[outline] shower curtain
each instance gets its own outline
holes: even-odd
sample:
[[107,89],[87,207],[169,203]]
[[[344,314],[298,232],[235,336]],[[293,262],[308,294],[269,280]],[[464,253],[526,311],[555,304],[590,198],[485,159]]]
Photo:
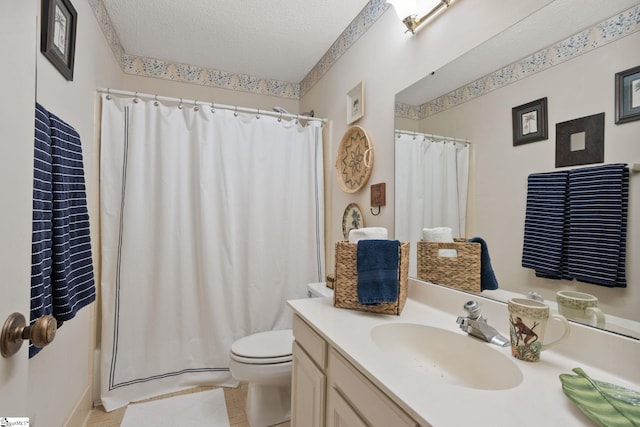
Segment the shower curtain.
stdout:
[[468,185],[469,155],[469,144],[445,140],[437,141],[421,134],[415,135],[398,132],[395,142],[396,170],[396,194],[395,233],[397,240],[411,242],[410,276],[416,277],[417,255],[416,244],[422,239],[422,228],[450,227],[454,237],[465,237],[466,210]]
[[228,372],[230,344],[236,339],[260,331],[290,328],[292,317],[285,300],[305,297],[306,283],[323,281],[324,249],[322,131],[320,123],[311,121],[305,126],[286,120],[207,107],[183,108],[150,101],[103,96],[101,134],[101,199],[102,285],[101,398],[107,412],[133,401],[201,384],[237,385]]

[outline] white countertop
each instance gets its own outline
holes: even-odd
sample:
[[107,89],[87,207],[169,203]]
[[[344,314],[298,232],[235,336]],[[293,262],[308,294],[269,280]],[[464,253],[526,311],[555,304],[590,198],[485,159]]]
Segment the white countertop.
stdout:
[[[565,396],[558,376],[563,373],[572,374],[571,368],[580,367],[592,378],[640,391],[640,341],[613,334],[585,326],[572,324],[570,337],[551,349],[543,351],[540,362],[525,362],[512,357],[510,348],[485,344],[512,359],[522,372],[523,380],[517,387],[504,390],[480,390],[467,388],[445,382],[396,363],[374,343],[370,336],[371,329],[380,324],[393,322],[422,324],[434,326],[464,335],[456,323],[457,316],[466,314],[461,306],[469,299],[479,300],[483,306],[483,312],[493,326],[505,336],[509,336],[506,304],[473,296],[454,290],[410,280],[409,298],[400,316],[386,315],[335,308],[331,298],[314,298],[289,301],[290,307],[404,410],[422,424],[439,427],[468,425],[481,426],[557,426],[595,425],[578,407]],[[455,357],[474,357],[470,354]],[[552,333],[544,341],[553,339]]]

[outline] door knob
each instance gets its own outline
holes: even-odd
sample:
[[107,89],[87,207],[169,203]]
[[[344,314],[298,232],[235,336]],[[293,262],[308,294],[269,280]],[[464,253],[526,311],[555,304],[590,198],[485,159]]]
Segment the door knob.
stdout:
[[8,317],[3,326],[0,338],[0,352],[3,357],[7,358],[13,356],[20,348],[24,340],[30,339],[36,347],[43,347],[52,342],[55,337],[57,326],[57,321],[52,316],[46,315],[39,318],[31,325],[27,325],[25,318],[21,313],[13,313]]

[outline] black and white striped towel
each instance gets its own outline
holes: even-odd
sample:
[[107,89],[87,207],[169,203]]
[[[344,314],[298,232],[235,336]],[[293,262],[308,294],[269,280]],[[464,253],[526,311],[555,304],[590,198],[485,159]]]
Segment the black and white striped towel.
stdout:
[[534,269],[537,276],[556,279],[576,280],[611,287],[626,287],[626,238],[629,190],[629,170],[625,164],[612,164],[564,171],[529,175],[522,261],[522,266]]
[[563,266],[566,265],[564,249],[565,223],[567,204],[568,171],[532,174],[528,178],[528,184],[522,262],[523,267],[534,269],[537,275],[557,279],[562,277]]
[[[75,129],[36,103],[33,209],[31,323],[44,314],[52,314],[60,324],[75,317],[77,311],[95,300],[95,291],[90,238],[89,219],[87,207],[82,152],[80,138]],[[41,350],[30,344],[30,358]]]
[[626,232],[628,205],[629,171],[625,164],[611,164],[600,166],[571,170],[569,176],[569,229],[567,249],[568,262],[567,266],[569,276],[579,281],[611,287],[626,287],[625,261],[626,257]]

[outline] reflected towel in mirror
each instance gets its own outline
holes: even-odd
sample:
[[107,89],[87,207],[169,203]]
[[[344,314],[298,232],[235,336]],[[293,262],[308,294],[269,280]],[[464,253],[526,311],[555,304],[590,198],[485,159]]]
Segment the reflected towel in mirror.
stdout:
[[468,242],[473,243],[479,243],[481,246],[481,290],[494,290],[498,289],[498,283],[493,269],[491,263],[488,247],[484,239],[479,237],[473,237],[468,240]]

